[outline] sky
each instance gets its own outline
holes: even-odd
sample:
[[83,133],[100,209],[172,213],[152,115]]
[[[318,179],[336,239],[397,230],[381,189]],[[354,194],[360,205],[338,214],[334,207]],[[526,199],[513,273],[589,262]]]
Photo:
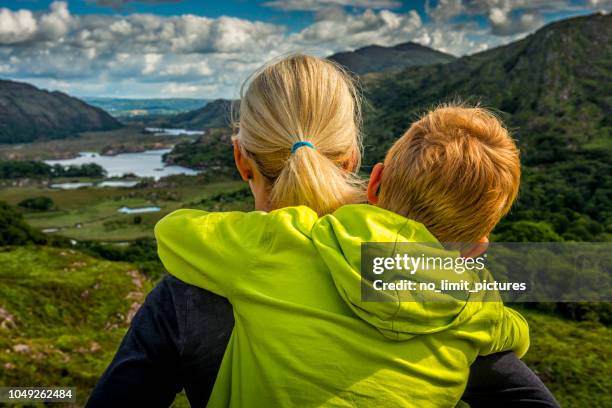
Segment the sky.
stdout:
[[411,41],[459,56],[475,53],[522,38],[549,22],[573,16],[612,10],[612,0],[339,0],[269,0],[257,1],[235,0],[209,1],[181,0],[72,0],[68,1],[32,0],[0,0],[0,78],[28,82],[45,89],[58,90],[77,96],[97,96],[139,98],[171,98],[188,97],[208,99],[238,97],[241,84],[253,71],[270,59],[294,52],[301,52],[324,56],[373,44],[388,46]]

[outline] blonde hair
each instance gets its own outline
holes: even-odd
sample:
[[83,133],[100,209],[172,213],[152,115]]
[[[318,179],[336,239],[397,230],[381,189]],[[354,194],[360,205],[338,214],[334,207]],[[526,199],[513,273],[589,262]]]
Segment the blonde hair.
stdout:
[[510,208],[518,193],[520,180],[520,163],[518,149],[503,124],[490,112],[483,108],[446,105],[429,112],[413,124],[403,136],[395,143],[386,156],[379,195],[379,206],[422,223],[443,243],[474,243],[489,233]]
[[[262,67],[244,84],[241,93],[239,131],[234,138],[238,140],[243,152],[253,160],[259,171],[269,182],[270,206],[274,208],[298,205],[307,205],[321,215],[332,212],[344,204],[360,202],[364,196],[363,184],[356,174],[361,158],[360,107],[357,89],[349,76],[332,62],[306,55],[293,55]],[[302,147],[292,152],[292,146],[298,141],[306,141],[313,144],[315,148]]]

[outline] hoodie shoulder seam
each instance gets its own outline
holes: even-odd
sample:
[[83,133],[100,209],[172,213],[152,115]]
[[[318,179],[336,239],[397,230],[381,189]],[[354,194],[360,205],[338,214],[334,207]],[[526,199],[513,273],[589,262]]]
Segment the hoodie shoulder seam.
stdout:
[[[399,293],[399,289],[395,289],[395,292],[397,300],[396,305],[396,309],[392,317],[391,322],[391,328],[397,337],[399,337],[395,326],[396,318],[399,313],[401,309],[401,302]],[[398,238],[403,230],[409,222],[410,220],[406,219],[402,226],[397,230],[394,240],[394,252],[396,251],[398,242]]]

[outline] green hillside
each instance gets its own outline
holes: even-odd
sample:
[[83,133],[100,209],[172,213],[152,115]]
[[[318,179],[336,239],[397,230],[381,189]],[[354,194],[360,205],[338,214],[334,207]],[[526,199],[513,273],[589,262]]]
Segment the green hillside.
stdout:
[[464,57],[448,64],[411,68],[396,74],[372,75],[364,77],[368,107],[365,133],[366,165],[380,160],[391,145],[421,113],[441,102],[459,100],[480,104],[498,110],[519,142],[524,169],[523,183],[518,201],[506,223],[519,220],[542,221],[564,239],[584,241],[595,240],[609,240],[612,232],[612,84],[609,79],[612,68],[612,15],[600,14],[566,20],[549,25],[520,41],[471,56]]
[[612,70],[612,15],[593,15],[565,20],[549,25],[520,41],[484,52],[461,58],[449,64],[412,68],[397,74],[366,77],[367,95],[375,110],[370,117],[370,125],[367,132],[368,141],[387,142],[371,152],[371,159],[380,157],[392,141],[400,135],[417,114],[437,103],[458,98],[472,102],[479,101],[504,113],[510,126],[516,128],[515,134],[520,140],[527,163],[544,163],[565,160],[582,148],[610,146],[611,134],[612,85],[608,79]]
[[78,400],[82,404],[103,370],[112,357],[133,315],[152,285],[130,264],[103,261],[89,257],[70,249],[43,247],[4,247],[0,253],[0,313],[0,383],[6,386],[15,385],[41,385],[76,386]]
[[527,354],[523,359],[546,384],[564,408],[600,407],[612,407],[612,329],[594,323],[565,320],[559,317],[527,310],[520,310],[530,325],[531,346]]
[[38,140],[60,139],[73,136],[80,132],[88,131],[117,129],[122,126],[119,122],[103,110],[92,106],[78,99],[57,91],[51,92],[39,89],[29,84],[4,80],[0,80],[0,143],[23,143]]
[[192,142],[178,143],[171,152],[164,155],[163,159],[166,164],[175,164],[195,169],[217,169],[221,168],[234,170],[234,159],[232,153],[232,144],[231,139],[232,133],[232,129],[228,127],[218,128],[208,129],[204,135]]
[[[95,383],[115,352],[132,316],[153,284],[129,263],[103,261],[70,249],[45,247],[5,247],[0,249],[0,316],[0,383],[7,386],[28,384],[76,386],[79,407],[83,404]],[[612,402],[611,388],[612,330],[596,324],[573,322],[549,315],[524,310],[532,331],[532,346],[525,360],[543,379],[555,394],[564,407],[584,408],[584,401],[589,401],[589,407],[608,407]],[[177,406],[185,405],[183,397],[177,401]]]

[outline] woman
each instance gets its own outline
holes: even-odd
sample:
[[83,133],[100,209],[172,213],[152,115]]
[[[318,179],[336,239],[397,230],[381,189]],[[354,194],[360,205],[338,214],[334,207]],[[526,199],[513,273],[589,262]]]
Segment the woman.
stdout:
[[[306,205],[321,215],[331,212],[343,205],[360,201],[363,194],[360,181],[355,175],[360,159],[359,103],[353,83],[342,71],[328,62],[311,57],[293,56],[263,68],[249,83],[248,92],[242,97],[240,125],[242,130],[234,142],[234,153],[237,167],[243,179],[248,182],[256,199],[256,208],[263,211],[297,205]],[[156,306],[148,302],[134,322],[115,360],[92,395],[90,406],[109,401],[107,393],[126,389],[120,384],[129,382],[137,388],[150,383],[160,394],[155,397],[160,405],[168,404],[171,394],[185,386],[193,403],[205,401],[208,396],[203,393],[197,397],[189,390],[195,373],[187,362],[202,352],[194,338],[185,324],[174,316],[165,319],[155,315]],[[218,367],[219,353],[207,361],[212,370],[206,370],[206,391],[213,385],[213,373]],[[219,334],[221,341],[212,340],[210,344],[226,344],[228,331],[227,326],[211,330],[208,334]],[[530,396],[553,405],[554,399],[543,391],[541,383],[533,382],[540,391]],[[163,381],[158,381],[164,370],[173,373],[172,387],[163,387]],[[146,367],[158,368],[151,376],[135,382],[131,379],[142,377]],[[180,284],[172,280],[164,283],[168,286]],[[190,317],[190,312],[180,312],[180,317]],[[227,312],[226,303],[220,302],[223,312]],[[225,288],[215,287],[220,294]],[[167,390],[162,397],[161,389]],[[226,317],[223,322],[232,321]]]

